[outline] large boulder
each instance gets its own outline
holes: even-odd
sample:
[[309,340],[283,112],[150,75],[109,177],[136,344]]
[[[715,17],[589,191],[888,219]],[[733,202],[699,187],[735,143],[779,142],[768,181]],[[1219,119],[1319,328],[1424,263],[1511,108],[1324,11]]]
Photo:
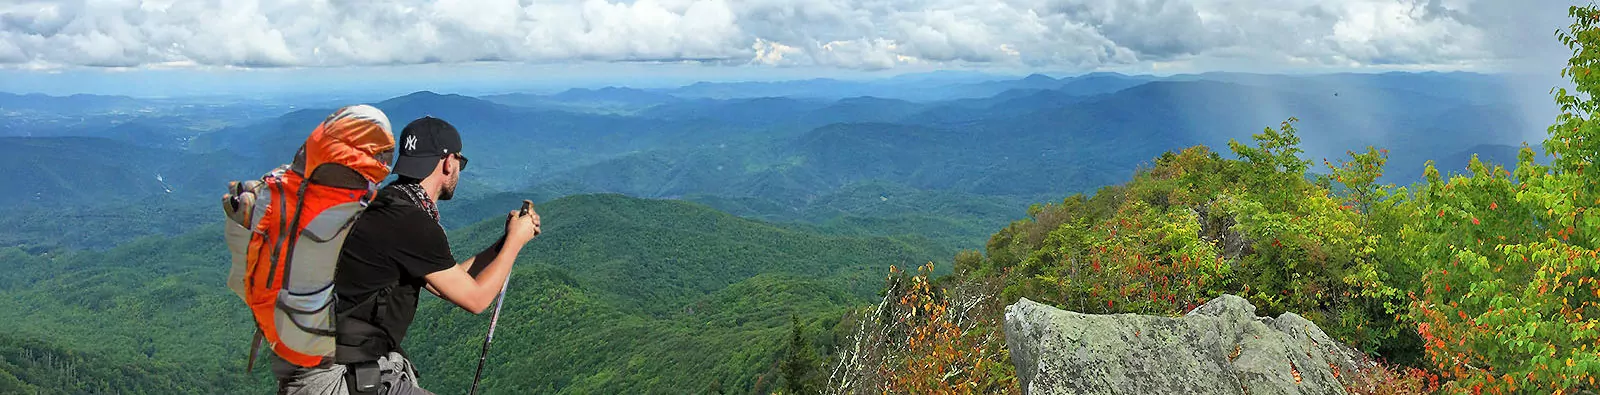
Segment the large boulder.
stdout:
[[1129,314],[1093,315],[1065,311],[1024,299],[1006,308],[1005,334],[1023,394],[1131,394],[1138,395],[1167,394],[1344,394],[1344,382],[1366,359],[1361,354],[1332,339],[1310,321],[1290,312],[1276,318],[1256,317],[1256,308],[1243,298],[1224,294],[1180,318]]

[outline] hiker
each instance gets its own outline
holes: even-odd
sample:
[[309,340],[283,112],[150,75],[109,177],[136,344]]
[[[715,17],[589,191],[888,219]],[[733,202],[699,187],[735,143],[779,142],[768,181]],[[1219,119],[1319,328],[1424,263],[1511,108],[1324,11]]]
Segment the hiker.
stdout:
[[333,283],[337,316],[337,348],[333,360],[314,367],[300,367],[273,355],[272,369],[279,380],[280,394],[337,394],[352,393],[429,394],[417,384],[417,374],[400,347],[415,314],[421,288],[478,315],[487,308],[501,291],[521,248],[540,233],[540,218],[533,210],[509,212],[502,240],[460,263],[454,263],[435,203],[451,199],[467,162],[457,130],[443,119],[424,117],[407,124],[396,143],[399,153],[392,171],[399,178],[382,188],[355,222],[340,251]]

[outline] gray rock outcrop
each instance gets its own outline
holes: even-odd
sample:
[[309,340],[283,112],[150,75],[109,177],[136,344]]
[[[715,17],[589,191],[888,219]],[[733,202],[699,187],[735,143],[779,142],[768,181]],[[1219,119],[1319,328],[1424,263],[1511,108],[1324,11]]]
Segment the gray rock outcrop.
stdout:
[[1146,394],[1345,394],[1343,382],[1365,359],[1361,354],[1332,339],[1311,322],[1291,312],[1275,318],[1256,317],[1254,306],[1240,296],[1222,295],[1180,318],[1128,314],[1092,315],[1065,311],[1024,299],[1006,308],[1004,332],[1023,394]]

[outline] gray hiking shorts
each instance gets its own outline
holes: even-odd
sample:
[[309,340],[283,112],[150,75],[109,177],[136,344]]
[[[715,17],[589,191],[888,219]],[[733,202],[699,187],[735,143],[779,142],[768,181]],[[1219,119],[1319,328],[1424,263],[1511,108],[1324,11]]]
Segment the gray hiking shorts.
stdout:
[[[278,394],[289,395],[352,395],[346,376],[348,369],[346,365],[334,364],[310,368],[296,366],[269,353],[273,372],[278,379],[279,385]],[[378,366],[381,372],[380,380],[383,388],[377,394],[433,395],[419,386],[414,368],[408,360],[398,353],[392,352],[378,360]]]

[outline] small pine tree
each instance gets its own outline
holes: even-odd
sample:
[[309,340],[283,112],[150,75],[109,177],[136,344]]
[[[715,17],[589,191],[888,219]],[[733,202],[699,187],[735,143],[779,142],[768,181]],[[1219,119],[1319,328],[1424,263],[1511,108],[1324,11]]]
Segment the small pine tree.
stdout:
[[785,389],[788,394],[809,394],[818,392],[817,386],[814,381],[817,374],[818,357],[812,348],[804,327],[800,322],[797,316],[791,316],[791,333],[786,356],[780,367],[780,373],[785,382]]

